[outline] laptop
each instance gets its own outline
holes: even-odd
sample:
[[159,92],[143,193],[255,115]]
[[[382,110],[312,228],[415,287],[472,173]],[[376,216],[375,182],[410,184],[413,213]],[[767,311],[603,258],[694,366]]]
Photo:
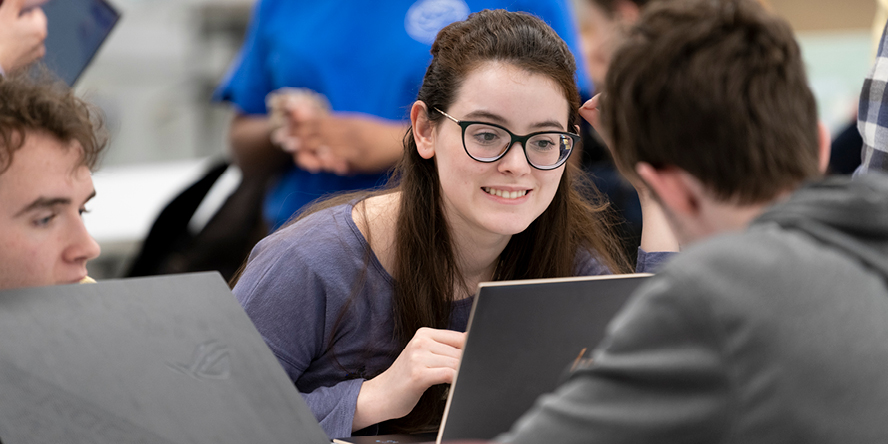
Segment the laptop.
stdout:
[[98,283],[0,291],[0,394],[0,441],[4,444],[29,443],[89,443],[93,444],[178,443],[277,443],[322,444],[330,442],[304,401],[219,274],[214,272],[171,276],[117,280]]
[[50,0],[41,6],[47,18],[48,35],[45,41],[46,53],[43,59],[44,64],[70,86],[73,86],[82,73],[90,63],[120,18],[120,14],[107,0]]
[[539,396],[553,391],[566,378],[573,367],[590,359],[592,352],[605,336],[607,325],[638,287],[650,274],[621,275],[480,283],[476,294],[468,327],[468,333],[457,375],[450,389],[444,415],[437,435],[404,435],[360,436],[333,440],[357,444],[391,444],[481,439],[491,439],[508,431],[517,420],[532,407]]

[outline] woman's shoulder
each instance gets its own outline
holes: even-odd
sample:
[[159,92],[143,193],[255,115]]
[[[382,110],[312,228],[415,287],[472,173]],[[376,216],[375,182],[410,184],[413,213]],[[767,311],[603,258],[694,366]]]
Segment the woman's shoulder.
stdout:
[[575,276],[590,276],[609,275],[614,273],[610,269],[593,250],[582,248],[577,251],[575,259],[574,270],[575,268]]
[[395,192],[373,195],[355,205],[353,213],[353,219],[362,237],[369,246],[380,266],[390,273],[394,263],[394,256],[397,227],[397,216],[400,203],[400,192]]
[[310,260],[320,258],[338,258],[344,256],[362,255],[367,246],[357,229],[351,215],[354,203],[347,203],[320,210],[304,217],[274,232],[259,242],[251,255],[251,261],[257,257],[267,255],[282,260],[292,260],[297,259]]
[[358,232],[351,217],[352,203],[319,210],[279,230],[259,242],[252,252],[236,289],[241,298],[250,299],[254,293],[292,293],[292,288],[302,288],[304,293],[311,293],[310,288],[327,288],[344,285],[364,270],[367,264],[368,246]]
[[[614,273],[593,250],[581,249],[576,256],[575,267],[575,276],[586,276],[609,275]],[[640,248],[637,253],[636,262],[636,273],[655,273],[667,262],[678,253],[668,251],[664,252],[647,252]]]

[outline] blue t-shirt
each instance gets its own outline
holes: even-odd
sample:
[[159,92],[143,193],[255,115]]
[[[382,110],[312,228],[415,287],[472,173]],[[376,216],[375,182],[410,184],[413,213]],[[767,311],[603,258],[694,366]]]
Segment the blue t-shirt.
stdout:
[[[578,61],[578,79],[581,92],[588,94],[591,89],[579,49],[576,29],[568,0],[388,0],[384,2],[352,1],[326,1],[258,0],[242,52],[215,95],[216,99],[230,101],[244,114],[266,114],[265,98],[268,93],[282,87],[302,87],[311,89],[326,96],[334,112],[357,112],[397,121],[406,121],[431,57],[430,49],[438,30],[452,22],[465,19],[469,13],[487,9],[505,9],[532,13],[547,22],[568,44]],[[379,174],[340,176],[328,173],[310,173],[294,167],[285,172],[266,198],[264,216],[273,227],[279,226],[305,204],[329,192],[367,188],[384,183],[385,175]]]

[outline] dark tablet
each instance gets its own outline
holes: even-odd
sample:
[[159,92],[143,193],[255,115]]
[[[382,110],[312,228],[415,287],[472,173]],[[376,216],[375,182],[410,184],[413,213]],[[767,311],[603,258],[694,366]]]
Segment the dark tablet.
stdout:
[[121,15],[107,0],[51,0],[42,6],[48,20],[48,34],[45,42],[46,52],[44,63],[71,87],[93,59],[100,47],[116,24]]

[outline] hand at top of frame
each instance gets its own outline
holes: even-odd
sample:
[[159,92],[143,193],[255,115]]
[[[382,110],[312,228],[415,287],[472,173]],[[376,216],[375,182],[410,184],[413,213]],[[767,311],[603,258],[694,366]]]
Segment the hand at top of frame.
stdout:
[[0,3],[0,66],[5,72],[10,73],[26,67],[43,56],[45,52],[44,41],[47,35],[47,18],[40,7],[46,1],[34,0],[6,0]]

